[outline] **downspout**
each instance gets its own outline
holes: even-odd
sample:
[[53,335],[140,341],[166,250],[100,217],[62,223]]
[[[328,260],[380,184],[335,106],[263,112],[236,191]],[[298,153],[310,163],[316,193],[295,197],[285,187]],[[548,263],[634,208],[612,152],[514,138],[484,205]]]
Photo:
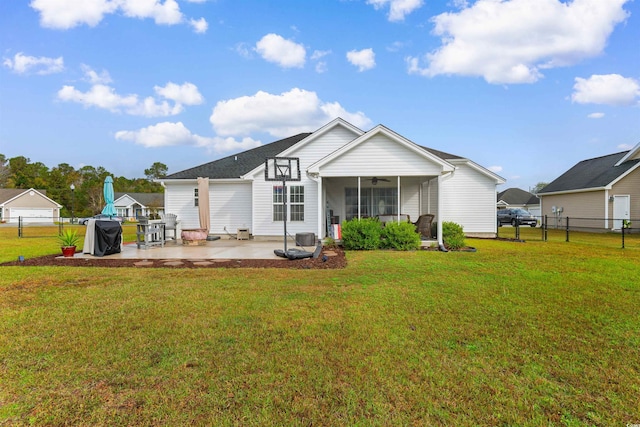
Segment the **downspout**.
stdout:
[[445,174],[438,175],[438,188],[437,207],[438,211],[437,232],[437,238],[438,246],[441,251],[446,251],[443,240],[442,233],[442,224],[443,220],[442,215],[442,198],[443,192],[442,183],[452,177],[455,171],[455,168],[454,171],[443,173]]

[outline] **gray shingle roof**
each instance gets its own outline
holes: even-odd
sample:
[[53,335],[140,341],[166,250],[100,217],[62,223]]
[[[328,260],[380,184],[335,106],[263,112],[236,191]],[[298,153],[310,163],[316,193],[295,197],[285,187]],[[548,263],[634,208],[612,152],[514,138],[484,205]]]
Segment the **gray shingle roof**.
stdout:
[[115,192],[114,195],[116,200],[124,195],[128,195],[139,203],[145,206],[150,207],[164,207],[164,193],[142,193],[120,192]]
[[585,160],[578,163],[559,177],[543,188],[538,194],[542,195],[554,192],[593,188],[600,188],[608,185],[638,163],[640,160],[629,160],[616,167],[615,164],[625,156],[629,151],[618,153]]
[[[207,177],[213,179],[232,179],[239,178],[264,163],[265,158],[275,156],[284,151],[311,135],[311,133],[303,133],[283,139],[249,150],[168,175],[164,179],[196,179],[199,177]],[[422,149],[444,160],[459,159],[464,159],[462,157],[426,147],[418,146]]]
[[527,191],[523,190],[519,188],[510,188],[498,193],[497,198],[498,201],[502,200],[510,205],[524,205],[539,204],[539,199],[533,194]]
[[168,175],[164,178],[169,179],[196,179],[199,177],[208,177],[212,179],[229,179],[238,178],[264,163],[267,157],[273,157],[309,136],[312,133],[302,133],[297,135],[283,139],[249,150],[204,164],[185,170]]
[[[0,188],[0,203],[3,203],[7,201],[28,191],[30,189],[6,189],[2,188],[1,190]],[[46,190],[37,189],[36,191],[37,191],[43,195],[46,196]]]

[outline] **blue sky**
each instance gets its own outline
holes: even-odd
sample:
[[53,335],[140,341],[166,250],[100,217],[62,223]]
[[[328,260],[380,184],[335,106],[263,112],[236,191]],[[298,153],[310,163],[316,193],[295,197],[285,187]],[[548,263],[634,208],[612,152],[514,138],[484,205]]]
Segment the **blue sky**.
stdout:
[[139,178],[154,161],[165,163],[172,173],[300,132],[314,131],[339,115],[365,131],[380,123],[421,145],[466,157],[508,179],[504,186],[527,189],[542,181],[551,181],[580,160],[627,150],[640,143],[640,0],[296,0],[31,0],[0,3],[0,152],[9,158],[22,155],[51,167],[61,164],[102,166],[116,175]]

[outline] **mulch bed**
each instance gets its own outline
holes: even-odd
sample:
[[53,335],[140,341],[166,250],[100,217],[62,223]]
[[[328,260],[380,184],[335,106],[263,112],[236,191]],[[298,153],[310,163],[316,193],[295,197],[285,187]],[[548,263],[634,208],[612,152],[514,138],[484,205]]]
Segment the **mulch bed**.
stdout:
[[345,268],[347,264],[345,254],[342,248],[325,248],[318,258],[310,258],[297,260],[279,259],[200,259],[196,260],[188,259],[118,259],[106,257],[96,258],[63,258],[58,254],[25,259],[23,262],[15,261],[0,264],[0,266],[47,266],[70,267],[110,267],[159,268],[276,268],[299,269],[338,269]]

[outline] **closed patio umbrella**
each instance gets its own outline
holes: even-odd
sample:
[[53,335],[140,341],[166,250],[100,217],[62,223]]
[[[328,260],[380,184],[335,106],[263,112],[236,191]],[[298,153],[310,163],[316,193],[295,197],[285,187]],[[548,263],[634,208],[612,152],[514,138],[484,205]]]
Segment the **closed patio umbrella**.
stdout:
[[113,179],[111,176],[107,176],[105,180],[103,189],[105,202],[106,204],[102,211],[102,214],[110,216],[116,216],[117,212],[114,205],[114,198]]
[[209,178],[197,177],[198,189],[198,204],[199,214],[200,228],[205,229],[208,235],[210,228],[210,217],[209,194]]

